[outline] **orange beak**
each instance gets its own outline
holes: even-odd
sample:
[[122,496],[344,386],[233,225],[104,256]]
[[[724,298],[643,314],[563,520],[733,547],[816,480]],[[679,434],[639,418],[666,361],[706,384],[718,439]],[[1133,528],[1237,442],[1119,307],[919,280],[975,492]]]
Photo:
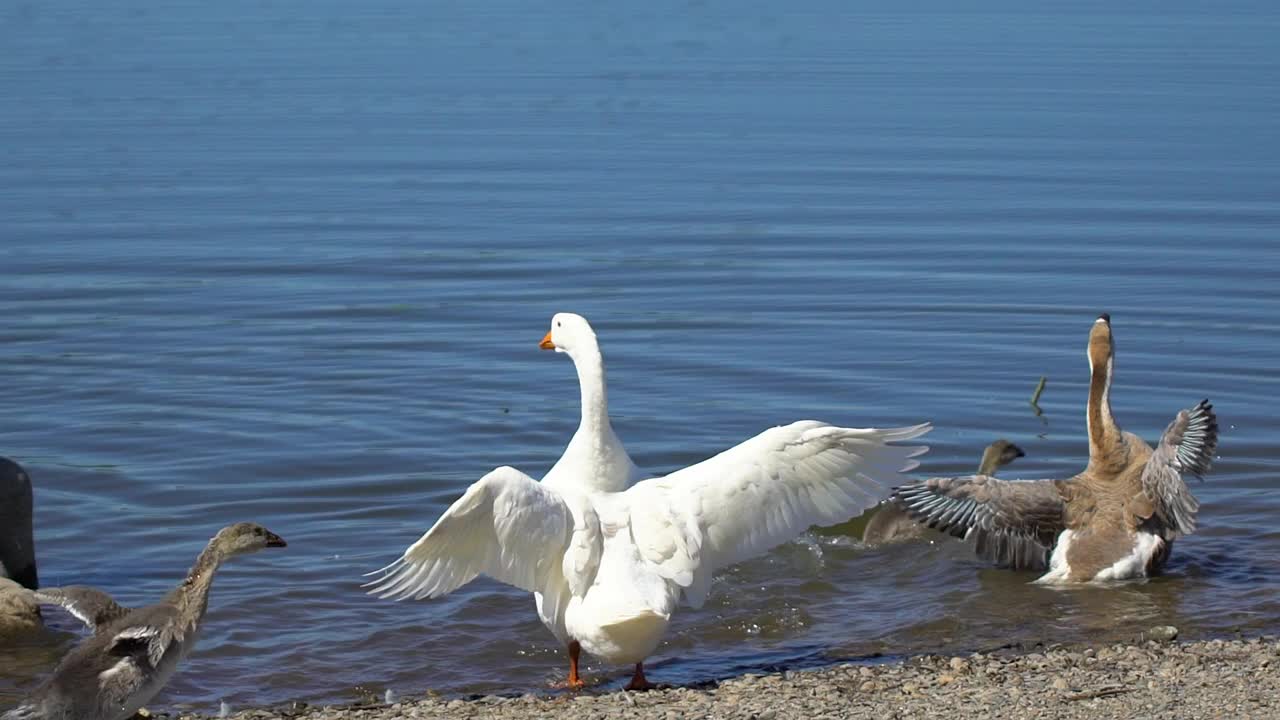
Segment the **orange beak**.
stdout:
[[541,341],[538,348],[545,350],[551,350],[555,349],[555,345],[552,341],[550,332],[548,332]]

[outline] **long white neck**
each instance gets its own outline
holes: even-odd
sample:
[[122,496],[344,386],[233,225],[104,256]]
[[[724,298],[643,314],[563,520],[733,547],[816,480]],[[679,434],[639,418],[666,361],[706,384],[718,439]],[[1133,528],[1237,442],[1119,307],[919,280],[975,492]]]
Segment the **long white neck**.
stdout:
[[609,417],[603,359],[598,346],[593,343],[590,347],[577,350],[571,354],[579,379],[581,400],[581,414],[579,434],[597,438],[612,432]]
[[594,343],[589,347],[575,349],[571,355],[579,377],[581,401],[580,425],[559,460],[544,477],[542,481],[557,487],[582,489],[607,492],[618,492],[627,488],[639,473],[614,432],[609,418],[604,366],[599,348]]

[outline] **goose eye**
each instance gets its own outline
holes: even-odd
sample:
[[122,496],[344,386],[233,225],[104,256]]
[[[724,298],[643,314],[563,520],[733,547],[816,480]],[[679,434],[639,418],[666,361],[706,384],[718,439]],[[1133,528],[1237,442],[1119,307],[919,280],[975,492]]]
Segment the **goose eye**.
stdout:
[[561,327],[562,326],[562,322],[561,321],[557,321],[556,325],[557,327]]

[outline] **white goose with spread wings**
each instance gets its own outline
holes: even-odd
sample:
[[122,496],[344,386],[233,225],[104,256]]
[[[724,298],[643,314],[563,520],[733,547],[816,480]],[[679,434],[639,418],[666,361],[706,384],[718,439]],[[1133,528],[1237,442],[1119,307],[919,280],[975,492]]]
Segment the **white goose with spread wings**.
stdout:
[[897,489],[891,499],[921,522],[959,537],[975,536],[978,555],[1014,569],[1049,570],[1037,582],[1057,583],[1117,580],[1144,577],[1159,571],[1167,559],[1174,539],[1194,532],[1198,503],[1183,480],[1184,473],[1202,477],[1208,470],[1216,448],[1218,428],[1212,407],[1206,399],[1179,413],[1164,432],[1154,452],[1140,437],[1120,430],[1112,414],[1109,396],[1113,372],[1114,348],[1109,315],[1096,320],[1088,342],[1091,382],[1087,411],[1091,458],[1085,470],[1072,478],[1057,480],[1007,481],[983,475],[917,481]]
[[540,593],[545,605],[561,608],[568,634],[590,653],[612,663],[636,663],[636,671],[629,688],[647,687],[641,662],[656,648],[681,597],[695,608],[706,600],[714,571],[794,538],[812,525],[844,521],[879,501],[884,487],[918,464],[912,458],[926,451],[924,447],[890,444],[920,437],[930,429],[928,425],[891,429],[850,429],[810,420],[773,428],[707,460],[662,477],[640,482],[620,492],[594,489],[585,477],[565,477],[563,482],[539,482],[511,467],[499,467],[471,486],[436,523],[374,582],[372,592],[384,597],[421,599],[443,596],[483,574],[525,590]]
[[[580,424],[559,459],[541,480],[548,487],[584,488],[604,492],[621,492],[645,476],[630,457],[612,427],[609,415],[604,363],[596,334],[585,318],[572,313],[556,313],[539,347],[568,355],[573,362],[579,381],[581,405]],[[578,672],[580,644],[573,639],[565,625],[565,603],[547,602],[541,592],[534,591],[535,605],[540,619],[566,648],[570,662],[567,685],[573,689],[583,685]]]

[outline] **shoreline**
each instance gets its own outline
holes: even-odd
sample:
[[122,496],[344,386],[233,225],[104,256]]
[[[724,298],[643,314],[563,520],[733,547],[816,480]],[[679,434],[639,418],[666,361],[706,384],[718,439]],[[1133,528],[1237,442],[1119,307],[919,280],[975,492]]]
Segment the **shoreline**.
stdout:
[[[674,718],[697,717],[776,719],[795,718],[1043,717],[1082,718],[1175,717],[1280,718],[1280,639],[1264,636],[1250,639],[1178,641],[1150,640],[1102,645],[1055,646],[1049,649],[1013,649],[957,655],[924,655],[881,664],[844,663],[818,668],[746,675],[689,686],[665,687],[640,694],[618,691],[453,698],[431,694],[401,698],[391,704],[308,706],[235,710],[225,717],[243,720],[388,720],[404,718],[522,718],[573,714],[574,718]],[[211,720],[218,715],[155,712],[152,717],[185,720]]]

